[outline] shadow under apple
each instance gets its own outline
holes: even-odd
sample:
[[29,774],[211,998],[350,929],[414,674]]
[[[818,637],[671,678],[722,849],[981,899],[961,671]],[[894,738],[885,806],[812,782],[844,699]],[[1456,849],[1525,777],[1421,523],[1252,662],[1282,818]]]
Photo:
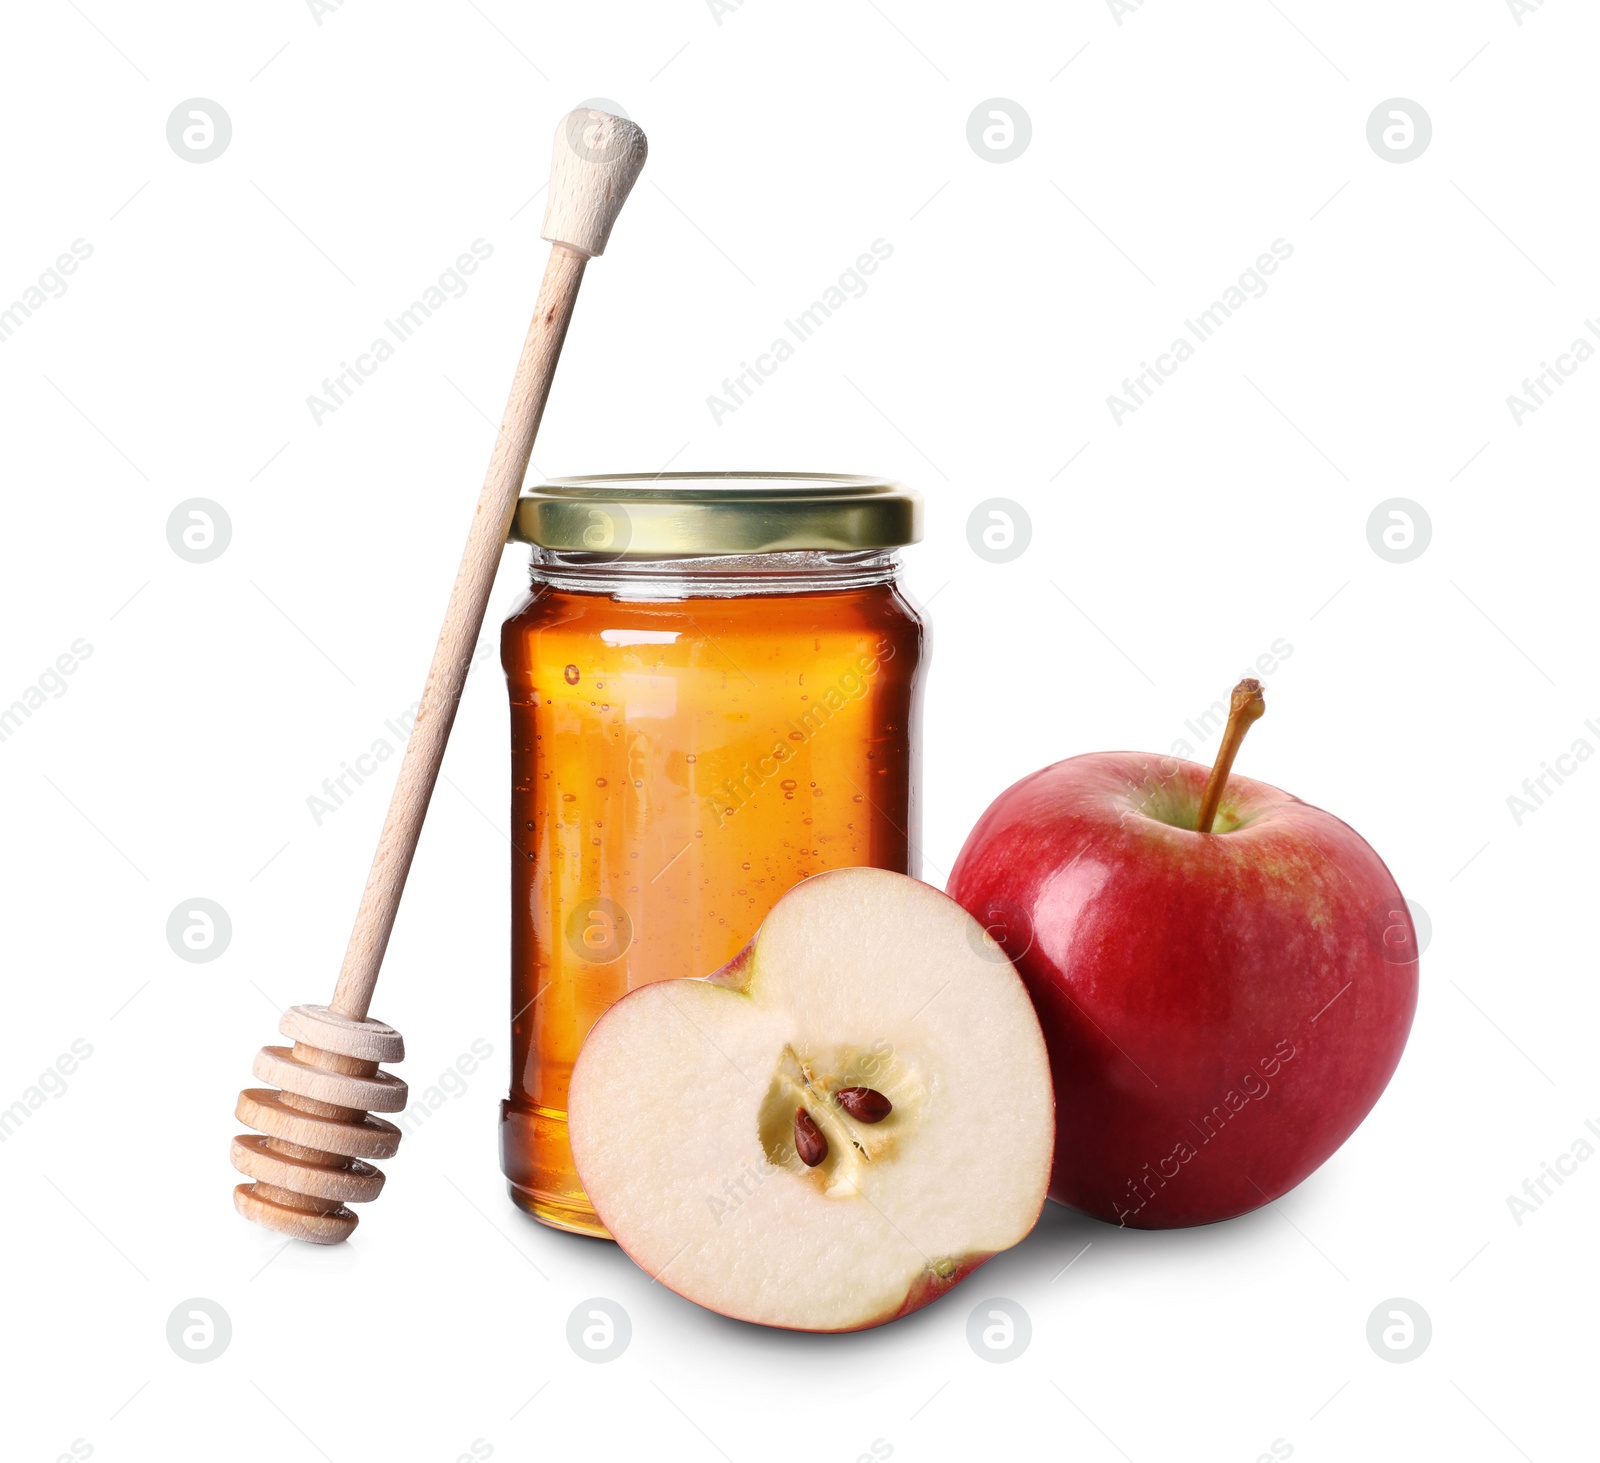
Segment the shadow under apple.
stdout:
[[[970,1307],[990,1296],[1002,1295],[1021,1300],[1030,1309],[1070,1293],[1077,1264],[1093,1264],[1104,1282],[1104,1266],[1148,1265],[1179,1258],[1188,1261],[1224,1260],[1243,1249],[1259,1254],[1265,1236],[1285,1220],[1267,1205],[1244,1215],[1210,1224],[1163,1230],[1140,1230],[1109,1224],[1048,1200],[1034,1228],[1021,1243],[991,1259],[944,1295],[919,1310],[886,1325],[850,1332],[805,1332],[764,1326],[707,1310],[652,1279],[613,1242],[576,1235],[555,1235],[520,1210],[517,1219],[564,1248],[568,1239],[581,1246],[581,1261],[596,1282],[626,1305],[659,1288],[679,1330],[678,1341],[691,1347],[697,1339],[729,1342],[788,1364],[796,1362],[823,1373],[836,1362],[850,1375],[860,1347],[869,1346],[881,1355],[887,1345],[909,1350],[921,1346],[928,1337],[962,1323]],[[1312,1187],[1312,1178],[1292,1193]]]

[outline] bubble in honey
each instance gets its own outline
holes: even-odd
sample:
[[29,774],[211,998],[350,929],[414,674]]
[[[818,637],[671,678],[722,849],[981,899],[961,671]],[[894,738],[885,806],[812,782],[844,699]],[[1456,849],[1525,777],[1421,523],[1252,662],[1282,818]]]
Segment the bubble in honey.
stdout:
[[603,788],[607,786],[607,779],[603,777],[597,777],[594,784],[598,787]]
[[741,864],[741,868],[747,871],[751,869],[751,862],[746,861]]
[[565,802],[573,802],[577,800],[575,794],[569,793],[562,793],[562,800]]
[[580,672],[578,667],[574,664],[568,664],[565,668],[564,673],[564,677],[568,684],[576,685],[580,677]]

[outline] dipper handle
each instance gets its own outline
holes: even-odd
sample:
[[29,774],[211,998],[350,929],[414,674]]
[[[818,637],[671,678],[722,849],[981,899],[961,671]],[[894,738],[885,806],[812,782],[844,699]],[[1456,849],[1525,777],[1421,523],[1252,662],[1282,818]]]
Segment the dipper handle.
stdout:
[[603,252],[612,226],[645,161],[648,142],[633,122],[591,109],[577,109],[562,119],[555,136],[549,199],[543,235],[553,246],[426,682],[418,718],[404,754],[389,809],[331,1003],[334,1012],[358,1020],[366,1016],[480,630],[497,568],[588,259]]

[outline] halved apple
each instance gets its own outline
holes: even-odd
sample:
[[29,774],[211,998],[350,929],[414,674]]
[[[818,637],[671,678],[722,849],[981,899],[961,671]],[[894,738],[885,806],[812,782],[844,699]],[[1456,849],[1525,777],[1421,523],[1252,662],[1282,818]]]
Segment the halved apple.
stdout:
[[576,1169],[594,1208],[618,1243],[650,1275],[696,1303],[738,1319],[799,1330],[844,1331],[874,1326],[916,1310],[1032,1230],[1046,1194],[1054,1140],[1054,1103],[1045,1044],[1024,984],[996,945],[960,906],[928,885],[889,871],[853,867],[813,876],[783,895],[746,949],[715,976],[641,986],[611,1008],[592,1029],[572,1073],[568,1116]]

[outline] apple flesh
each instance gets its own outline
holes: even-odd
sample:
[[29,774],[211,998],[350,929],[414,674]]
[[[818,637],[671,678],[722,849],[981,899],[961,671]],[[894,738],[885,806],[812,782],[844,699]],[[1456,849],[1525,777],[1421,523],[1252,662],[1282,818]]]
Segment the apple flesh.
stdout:
[[847,1331],[882,1324],[934,1300],[990,1256],[1015,1244],[1031,1230],[1044,1203],[1054,1139],[1054,1112],[1046,1051],[1038,1020],[1017,973],[958,904],[925,884],[886,870],[851,868],[814,875],[781,897],[746,950],[715,976],[643,985],[610,1008],[590,1032],[573,1070],[567,1116],[576,1169],[592,1205],[616,1241],[652,1277],[702,1306],[745,1321],[808,1331]]
[[1416,1009],[1418,965],[1414,929],[1394,879],[1373,849],[1344,822],[1264,783],[1229,777],[1212,833],[1194,831],[1208,769],[1176,758],[1108,752],[1068,759],[1027,777],[1002,794],[974,827],[952,871],[948,891],[992,932],[1022,973],[1043,1025],[1061,1114],[1050,1191],[1059,1202],[1112,1223],[1163,1229],[1227,1219],[1274,1200],[1313,1172],[1349,1137],[1381,1095],[1398,1063]]

